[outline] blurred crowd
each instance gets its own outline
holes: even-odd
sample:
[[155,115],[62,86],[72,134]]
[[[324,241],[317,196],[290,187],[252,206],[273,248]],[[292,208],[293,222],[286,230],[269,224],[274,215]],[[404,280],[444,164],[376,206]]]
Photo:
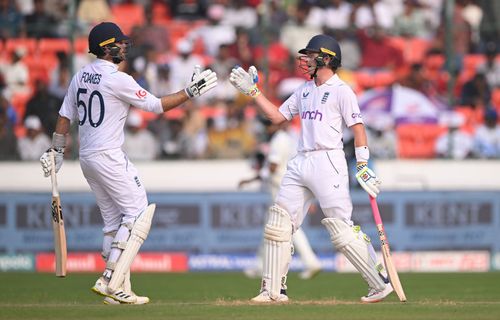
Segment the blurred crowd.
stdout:
[[[374,158],[500,158],[500,129],[498,115],[500,108],[500,1],[474,0],[234,0],[138,0],[134,1],[118,0],[0,0],[0,160],[37,160],[49,145],[58,111],[73,73],[94,58],[87,51],[87,34],[93,26],[102,21],[114,21],[133,39],[128,61],[119,67],[134,77],[139,84],[158,97],[183,89],[189,81],[195,64],[217,71],[220,85],[197,102],[189,101],[180,108],[159,116],[132,109],[126,123],[125,150],[133,160],[174,159],[242,159],[264,150],[269,138],[251,100],[239,94],[228,82],[230,71],[236,64],[246,68],[254,64],[259,70],[259,85],[269,98],[278,103],[285,100],[306,78],[297,67],[296,54],[312,36],[321,33],[331,34],[339,41],[342,51],[342,67],[338,75],[360,95],[370,90],[400,85],[418,91],[433,101],[440,101],[447,105],[445,118],[433,123],[400,123],[386,119],[369,126],[369,139]],[[74,136],[67,157],[77,158],[77,140]],[[352,150],[350,138],[345,137],[346,151]],[[294,122],[290,130],[297,130],[298,123]]]

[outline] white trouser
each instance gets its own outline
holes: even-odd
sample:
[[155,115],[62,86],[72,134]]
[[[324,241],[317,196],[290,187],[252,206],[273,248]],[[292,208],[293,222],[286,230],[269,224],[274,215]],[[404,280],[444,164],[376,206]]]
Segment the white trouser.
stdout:
[[112,149],[88,155],[80,155],[80,164],[83,173],[91,188],[95,195],[97,204],[100,210],[104,223],[103,233],[106,233],[118,230],[121,224],[133,224],[137,216],[147,207],[148,203],[145,189],[138,175],[136,168],[128,159],[121,149]]
[[275,203],[286,210],[289,214],[295,229],[300,227],[309,209],[311,203],[314,198],[317,199],[326,217],[331,218],[337,218],[345,220],[351,220],[352,210],[352,203],[349,192],[349,178],[347,164],[343,150],[322,150],[304,153],[299,153],[288,162],[288,167],[275,200]]

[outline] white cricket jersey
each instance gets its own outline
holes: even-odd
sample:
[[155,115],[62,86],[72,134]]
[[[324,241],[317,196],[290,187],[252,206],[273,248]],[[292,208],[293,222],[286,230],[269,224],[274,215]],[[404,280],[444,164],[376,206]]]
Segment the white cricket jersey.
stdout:
[[59,113],[60,115],[73,121],[78,119],[79,127],[80,154],[85,155],[98,151],[120,148],[124,141],[124,127],[130,106],[157,113],[163,113],[161,100],[142,88],[131,76],[118,70],[118,66],[108,61],[101,59],[96,59],[95,61],[85,66],[73,77]]
[[363,123],[360,112],[360,109],[356,97],[352,89],[335,74],[325,83],[318,87],[313,80],[306,82],[300,87],[280,106],[279,111],[283,114],[286,119],[291,120],[294,116],[298,114],[301,120],[301,133],[298,146],[298,152],[305,152],[319,150],[343,149],[343,144],[342,140],[343,132],[343,122],[349,127],[358,123]]

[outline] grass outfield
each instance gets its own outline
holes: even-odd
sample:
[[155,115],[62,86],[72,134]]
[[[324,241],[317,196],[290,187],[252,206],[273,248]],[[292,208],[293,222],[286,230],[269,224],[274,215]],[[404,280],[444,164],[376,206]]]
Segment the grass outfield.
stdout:
[[258,293],[259,280],[251,280],[238,273],[133,274],[134,291],[148,295],[152,300],[150,304],[143,306],[107,306],[102,303],[102,299],[89,290],[98,275],[82,274],[72,274],[63,279],[47,274],[17,273],[0,273],[0,319],[118,319],[122,320],[155,319],[215,319],[219,320],[262,319],[304,320],[315,319],[377,319],[381,320],[394,319],[500,319],[500,273],[448,273],[420,274],[412,273],[399,275],[409,301],[401,304],[394,293],[383,302],[375,304],[362,304],[358,302],[360,296],[366,293],[365,285],[358,274],[323,273],[309,281],[299,280],[295,274],[290,275],[288,283],[291,302],[287,304],[265,306],[252,304],[247,300]]

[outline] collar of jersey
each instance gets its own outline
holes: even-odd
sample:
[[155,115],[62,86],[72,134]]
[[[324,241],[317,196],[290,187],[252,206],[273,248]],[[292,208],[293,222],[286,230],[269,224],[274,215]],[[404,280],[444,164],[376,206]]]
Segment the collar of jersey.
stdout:
[[335,74],[325,82],[325,84],[330,85],[334,85],[339,83],[340,81],[340,79],[337,74]]
[[111,66],[116,70],[118,70],[118,65],[115,64],[109,61],[103,59],[97,58],[95,62],[96,63],[103,65]]

